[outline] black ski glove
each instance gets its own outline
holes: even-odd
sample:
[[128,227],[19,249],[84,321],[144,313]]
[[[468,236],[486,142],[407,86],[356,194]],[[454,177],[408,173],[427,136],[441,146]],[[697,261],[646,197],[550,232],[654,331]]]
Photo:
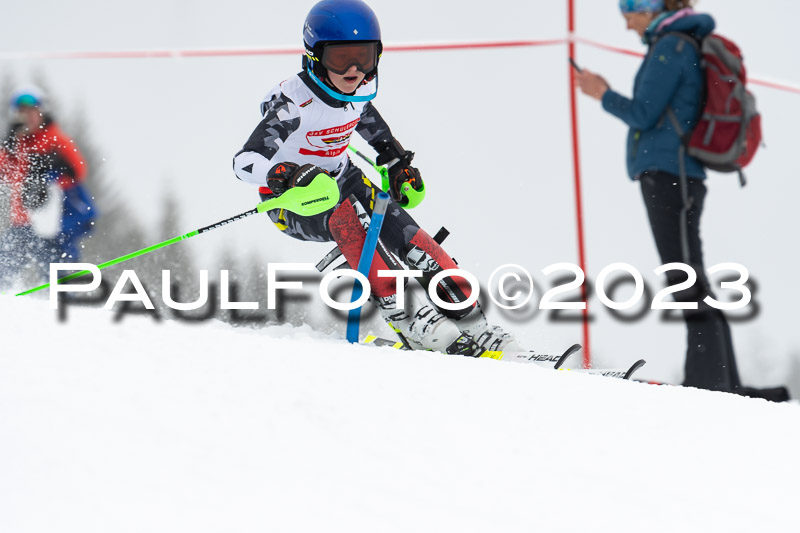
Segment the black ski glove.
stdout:
[[267,185],[272,192],[276,195],[280,195],[290,188],[298,186],[307,186],[320,172],[329,175],[327,171],[313,164],[307,164],[300,166],[295,163],[289,162],[275,164],[268,173],[267,180]]
[[45,205],[48,199],[48,185],[46,179],[38,174],[33,174],[26,177],[23,182],[22,193],[22,203],[24,208],[30,210],[36,210]]
[[412,187],[416,190],[420,190],[423,186],[423,181],[420,173],[418,169],[410,165],[415,152],[407,151],[394,139],[379,150],[376,165],[388,165],[389,181],[390,185],[389,192],[393,200],[400,201],[404,196],[401,191],[402,185],[406,182],[410,182]]
[[48,183],[55,180],[63,169],[58,166],[59,158],[53,153],[33,153],[28,155],[29,167],[28,174],[23,181],[22,198],[23,206],[27,209],[32,210],[36,210],[45,205],[48,199]]

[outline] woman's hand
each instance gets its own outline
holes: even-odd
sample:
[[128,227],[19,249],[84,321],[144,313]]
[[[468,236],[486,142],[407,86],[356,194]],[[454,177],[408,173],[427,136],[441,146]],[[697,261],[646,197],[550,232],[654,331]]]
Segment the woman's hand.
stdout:
[[575,78],[576,84],[584,94],[596,99],[601,100],[606,91],[610,89],[609,85],[604,78],[585,69],[581,72],[575,72]]

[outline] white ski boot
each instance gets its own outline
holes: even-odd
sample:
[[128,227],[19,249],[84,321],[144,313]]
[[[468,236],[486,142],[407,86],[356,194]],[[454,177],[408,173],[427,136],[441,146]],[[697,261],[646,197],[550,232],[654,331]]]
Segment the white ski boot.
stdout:
[[482,351],[471,337],[461,332],[454,322],[442,314],[428,301],[422,302],[414,293],[406,293],[406,309],[396,309],[396,294],[386,298],[378,299],[378,307],[383,318],[406,343],[413,349],[438,351],[443,353],[473,356],[479,356]]
[[453,321],[461,332],[471,337],[480,347],[484,351],[497,351],[522,352],[526,350],[520,346],[512,335],[504,330],[499,326],[490,325],[479,305],[477,303],[470,313],[462,318]]

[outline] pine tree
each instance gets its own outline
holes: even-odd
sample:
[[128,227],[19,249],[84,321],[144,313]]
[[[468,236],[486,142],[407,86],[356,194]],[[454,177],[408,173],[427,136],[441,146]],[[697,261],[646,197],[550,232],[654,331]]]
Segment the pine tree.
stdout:
[[257,302],[259,307],[259,311],[252,311],[240,314],[247,319],[247,324],[253,327],[263,327],[279,323],[278,314],[275,310],[268,310],[267,271],[264,262],[256,252],[251,252],[246,261],[242,277],[242,282],[240,286],[240,301]]
[[[72,138],[83,156],[87,169],[87,175],[84,184],[93,200],[97,213],[97,217],[89,234],[82,240],[80,261],[99,264],[143,248],[153,244],[135,214],[125,203],[113,178],[109,175],[100,151],[92,141],[88,122],[82,109],[77,109],[72,118],[61,122],[66,134]],[[110,287],[114,286],[124,270],[133,269],[143,284],[157,310],[149,313],[156,317],[164,317],[164,309],[159,296],[161,287],[160,272],[155,277],[156,265],[146,256],[103,270],[103,279]],[[135,305],[124,303],[116,305],[118,320],[124,320],[124,315],[138,309]],[[39,86],[46,85],[40,81]],[[127,291],[133,290],[128,286]]]
[[[157,275],[161,280],[163,270],[169,270],[170,274],[171,296],[174,301],[183,303],[196,301],[200,290],[199,283],[200,279],[191,250],[185,243],[180,242],[154,252],[154,260],[158,270]],[[158,243],[185,233],[185,228],[180,228],[180,205],[173,192],[166,192],[162,200],[162,213],[158,229]],[[213,289],[214,280],[209,279],[209,300],[203,308],[190,312],[180,312],[172,311],[172,315],[179,315],[185,319],[202,319],[216,313],[218,306],[216,302],[217,291]]]
[[97,219],[91,232],[83,241],[83,261],[99,263],[123,255],[137,249],[133,247],[137,237],[143,237],[143,231],[139,222],[122,199],[123,197],[114,181],[108,174],[103,159],[91,139],[84,113],[80,109],[73,119],[66,122],[64,127],[75,142],[84,157],[87,167],[87,174],[85,185],[94,201],[97,212]]

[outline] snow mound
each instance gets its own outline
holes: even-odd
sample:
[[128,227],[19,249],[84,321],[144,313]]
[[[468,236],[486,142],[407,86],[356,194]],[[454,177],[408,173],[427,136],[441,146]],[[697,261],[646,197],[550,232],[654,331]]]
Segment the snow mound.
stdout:
[[764,531],[798,524],[792,487],[800,475],[798,407],[698,390],[653,386],[516,364],[353,345],[301,328],[238,329],[219,323],[195,326],[134,316],[115,324],[112,313],[91,309],[71,309],[68,322],[60,323],[44,301],[0,296],[3,349],[0,358],[0,530],[12,532],[269,531],[631,531]]

